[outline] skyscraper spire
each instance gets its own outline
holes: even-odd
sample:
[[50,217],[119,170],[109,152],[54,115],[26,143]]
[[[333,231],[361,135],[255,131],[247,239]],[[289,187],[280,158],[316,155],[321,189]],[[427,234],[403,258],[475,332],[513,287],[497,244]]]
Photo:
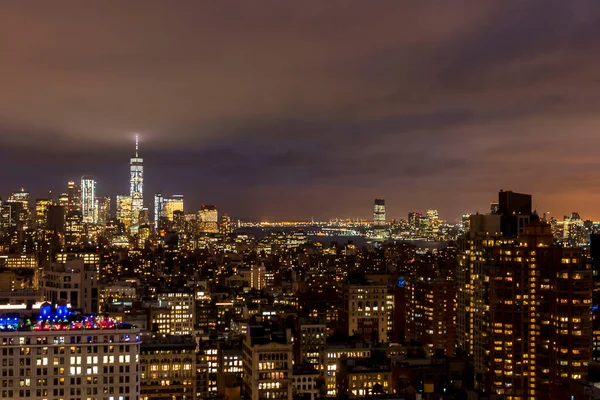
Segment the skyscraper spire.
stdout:
[[135,153],[135,157],[131,158],[130,163],[130,193],[131,201],[132,225],[137,226],[140,212],[143,208],[143,159],[139,157],[139,135],[136,133]]

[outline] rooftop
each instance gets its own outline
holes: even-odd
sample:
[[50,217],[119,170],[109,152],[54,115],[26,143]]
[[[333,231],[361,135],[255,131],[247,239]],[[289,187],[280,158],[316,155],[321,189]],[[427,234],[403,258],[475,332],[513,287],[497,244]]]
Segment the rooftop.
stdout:
[[11,331],[59,331],[82,330],[103,330],[126,329],[135,329],[133,325],[121,322],[107,316],[102,316],[75,314],[68,309],[67,306],[59,306],[54,309],[47,303],[40,308],[40,314],[35,318],[22,318],[13,314],[9,314],[0,316],[0,332]]

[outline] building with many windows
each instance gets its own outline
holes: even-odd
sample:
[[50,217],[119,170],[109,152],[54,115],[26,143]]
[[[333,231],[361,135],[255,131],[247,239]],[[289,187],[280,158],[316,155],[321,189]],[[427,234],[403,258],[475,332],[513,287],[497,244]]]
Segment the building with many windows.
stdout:
[[415,340],[423,344],[428,351],[429,355],[433,355],[436,349],[443,349],[446,355],[451,356],[455,353],[456,339],[455,331],[456,325],[455,314],[455,283],[440,276],[432,279],[428,277],[421,277],[409,280],[405,287],[406,303],[406,340]]
[[164,293],[158,295],[158,308],[152,312],[152,322],[153,330],[158,333],[168,335],[191,335],[194,331],[194,320],[195,300],[193,295],[189,293],[174,292]]
[[387,285],[376,284],[368,282],[362,282],[360,283],[348,283],[344,285],[340,320],[344,329],[346,334],[350,336],[357,334],[364,339],[384,342],[388,342],[388,316],[386,311],[387,307]]
[[200,232],[207,233],[218,233],[219,229],[218,222],[218,214],[217,207],[213,205],[202,205],[201,209],[198,213],[200,224]]
[[386,236],[386,216],[385,199],[375,199],[373,209],[373,224],[374,236],[379,238]]
[[0,317],[0,338],[2,357],[2,375],[0,379],[0,398],[7,399],[27,398],[34,399],[77,399],[135,400],[139,398],[140,391],[139,380],[139,366],[140,344],[139,330],[111,319],[91,316],[74,318],[64,306],[52,311],[50,305],[42,306],[40,316],[33,321],[24,321],[16,317]]
[[83,176],[81,179],[81,207],[83,222],[88,224],[97,223],[96,195],[96,181],[92,177],[88,176]]
[[[592,334],[592,270],[580,249],[555,245],[550,225],[537,222],[521,226],[515,224],[515,229],[522,231],[517,238],[491,237],[489,228],[480,235],[472,235],[462,241],[463,252],[459,276],[470,276],[472,279],[458,279],[459,341],[473,355],[477,388],[516,400],[549,398],[553,388],[573,380],[585,379],[591,354]],[[477,216],[472,216],[472,232],[481,228]],[[497,215],[485,217],[495,218],[493,226],[498,227]]]
[[176,194],[169,198],[163,198],[163,205],[161,217],[165,217],[168,221],[173,222],[175,213],[179,212],[183,213],[184,209],[184,200],[183,195]]
[[78,309],[85,313],[96,313],[98,310],[98,281],[97,270],[95,265],[86,264],[83,258],[74,258],[54,263],[44,270],[43,281],[43,290],[45,298],[48,302],[56,303],[62,300],[66,301],[73,309]]
[[296,339],[294,344],[295,350],[295,359],[298,364],[310,364],[314,366],[316,370],[322,370],[325,363],[325,354],[324,347],[326,343],[326,334],[327,328],[326,324],[313,321],[302,319],[297,322],[296,335]]
[[293,386],[292,375],[293,371],[291,333],[288,329],[286,332],[268,333],[263,326],[249,326],[247,334],[243,342],[243,389],[250,400],[268,399],[292,400]]
[[127,230],[133,223],[132,200],[131,196],[117,195],[116,200],[116,217],[119,222],[123,223]]
[[196,368],[196,343],[192,336],[160,336],[156,337],[144,336],[140,350],[141,354],[140,361],[140,380],[141,384],[140,391],[140,400],[156,400],[169,399],[190,400],[195,398]]

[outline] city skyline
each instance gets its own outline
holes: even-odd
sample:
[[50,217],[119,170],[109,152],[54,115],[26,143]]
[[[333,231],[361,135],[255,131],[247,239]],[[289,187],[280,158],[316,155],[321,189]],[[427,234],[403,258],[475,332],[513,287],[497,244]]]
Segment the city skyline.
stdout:
[[[104,2],[92,10],[76,2],[59,14],[46,5],[1,5],[0,20],[4,36],[13,38],[6,54],[12,61],[0,66],[0,81],[7,94],[0,103],[0,167],[13,170],[0,184],[2,194],[27,186],[34,193],[41,179],[55,190],[68,180],[91,174],[99,183],[98,190],[109,194],[126,193],[126,180],[118,179],[130,156],[129,141],[134,132],[140,132],[147,168],[145,192],[182,193],[198,204],[216,204],[241,216],[259,219],[369,215],[368,203],[377,196],[388,200],[390,216],[421,208],[437,208],[446,219],[482,208],[496,188],[533,193],[538,202],[536,208],[560,216],[575,211],[599,220],[600,188],[594,149],[598,143],[596,67],[600,33],[599,4],[589,1],[571,3],[556,1],[515,4],[447,3],[435,14],[427,6],[382,2],[375,7],[346,7],[339,4],[305,3],[303,7],[267,2],[259,7],[242,4],[229,16],[225,6],[191,2],[169,9],[132,1],[127,4]],[[22,26],[34,27],[23,34]]]
[[[259,217],[239,215],[235,212],[222,211],[218,204],[216,206],[223,212],[241,220],[264,222],[291,221],[308,221],[312,219],[320,222],[336,219],[358,219],[368,221],[373,220],[372,206],[367,206],[355,215],[328,215],[322,214],[321,218],[310,216],[289,215],[279,218]],[[193,214],[201,210],[208,203],[200,199],[188,198],[182,191],[167,192],[155,191],[147,195],[142,207],[150,212],[154,221],[154,215],[156,211],[155,196],[174,196],[185,197],[186,202],[185,212]],[[32,189],[25,187],[17,189],[0,194],[0,199],[6,200],[10,194],[22,191],[29,193],[32,204],[38,199],[47,198],[49,194],[53,196],[54,202],[57,203],[61,194],[67,194],[67,190],[47,190],[36,188]],[[416,213],[426,213],[429,209],[437,212],[441,209],[432,202],[432,207],[418,207],[414,209],[398,211],[398,205],[388,202],[386,206],[387,214],[386,221],[397,220],[408,220],[409,214]],[[474,210],[467,210],[460,214],[454,216],[440,213],[440,218],[450,223],[460,222],[465,215],[480,214],[489,214],[491,204],[498,201],[488,194],[490,200]],[[534,198],[533,209],[542,217],[545,213],[548,218],[553,217],[560,221],[574,213],[582,215],[582,220],[600,221],[600,218],[595,219],[589,215],[578,211],[577,206],[571,211],[563,213],[555,213],[536,207],[539,203],[536,198],[536,194],[532,193]],[[130,194],[107,193],[96,189],[98,182],[94,175],[83,175],[75,181],[92,180],[95,194],[94,198],[99,199],[107,197],[114,203],[118,197],[131,197]],[[112,214],[116,211],[116,204],[111,204]],[[134,159],[141,160],[136,150]],[[62,186],[68,188],[67,184],[74,180],[70,180]],[[385,201],[385,198],[378,198],[377,200]],[[79,205],[84,206],[83,199]],[[132,185],[130,176],[129,187]],[[391,208],[394,212],[388,212]]]
[[600,400],[600,164],[596,150],[600,145],[600,2],[594,0],[510,2],[455,1],[451,2],[232,1],[32,1],[0,3],[0,33],[3,61],[0,65],[0,271],[0,399],[52,400],[494,400]]

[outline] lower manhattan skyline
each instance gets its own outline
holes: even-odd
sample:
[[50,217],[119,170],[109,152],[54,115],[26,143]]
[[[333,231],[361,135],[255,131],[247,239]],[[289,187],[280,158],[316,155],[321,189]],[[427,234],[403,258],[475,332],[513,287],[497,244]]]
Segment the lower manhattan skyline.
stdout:
[[127,165],[134,133],[140,132],[146,167],[145,204],[154,192],[183,193],[192,210],[209,203],[243,218],[274,219],[353,217],[370,218],[369,204],[374,196],[386,198],[389,215],[402,219],[408,211],[436,208],[444,219],[453,220],[468,212],[486,212],[482,207],[497,188],[533,193],[537,210],[560,218],[575,211],[588,218],[600,221],[600,194],[596,150],[599,140],[597,58],[600,34],[600,6],[591,1],[484,4],[466,1],[463,6],[443,3],[435,14],[425,6],[387,2],[354,8],[338,3],[309,2],[300,8],[284,3],[238,4],[234,13],[223,5],[183,2],[172,8],[132,1],[125,5],[107,1],[92,8],[74,1],[59,12],[41,1],[36,7],[12,4],[0,5],[0,32],[11,40],[4,46],[8,63],[0,64],[0,82],[6,94],[0,98],[0,167],[8,171],[0,183],[1,194],[25,187],[36,197],[43,197],[48,188],[57,194],[68,180],[91,174],[97,180],[99,193],[111,196],[128,192]]

